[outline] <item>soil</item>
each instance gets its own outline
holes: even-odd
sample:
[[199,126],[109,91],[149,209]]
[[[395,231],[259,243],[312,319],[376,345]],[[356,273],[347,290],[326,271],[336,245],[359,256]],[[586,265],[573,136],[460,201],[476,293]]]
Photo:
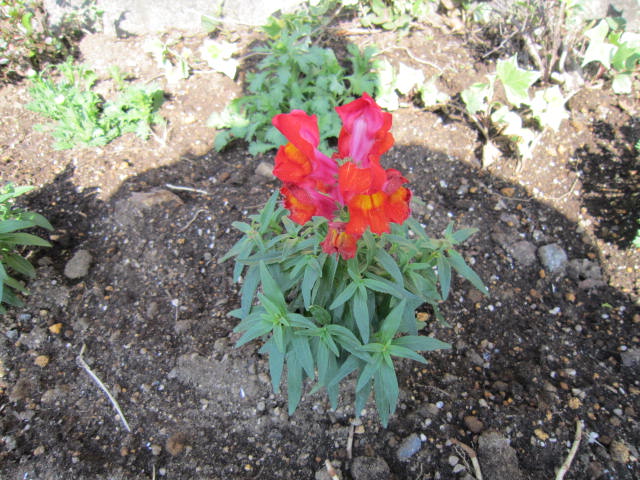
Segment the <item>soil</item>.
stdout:
[[[169,85],[142,48],[143,38],[116,40],[95,33],[81,41],[82,60],[97,69],[105,96],[113,90],[106,68],[115,63],[140,81],[161,83],[168,96],[161,112],[169,123],[146,142],[130,134],[104,147],[54,151],[49,134],[32,129],[44,120],[23,107],[29,100],[26,82],[0,88],[0,164],[2,180],[37,186],[23,204],[44,214],[53,223],[52,247],[30,255],[38,270],[24,308],[10,310],[0,321],[0,471],[6,479],[249,479],[326,478],[325,459],[345,478],[444,479],[475,478],[474,466],[458,441],[478,452],[485,479],[506,478],[496,471],[531,480],[552,478],[567,456],[578,420],[585,423],[580,445],[565,479],[640,479],[640,379],[639,251],[631,246],[639,204],[638,157],[632,146],[640,138],[639,95],[617,97],[601,85],[585,85],[570,101],[571,118],[556,132],[546,133],[533,158],[519,169],[509,152],[488,169],[479,168],[480,135],[466,119],[407,105],[393,114],[396,144],[382,161],[407,173],[416,198],[414,213],[437,238],[449,222],[480,230],[460,249],[491,290],[488,299],[460,278],[442,310],[452,327],[430,323],[426,332],[454,345],[451,350],[429,354],[427,366],[409,362],[399,364],[400,404],[387,429],[380,426],[372,403],[368,405],[361,424],[353,427],[352,392],[343,390],[340,409],[331,410],[324,394],[306,394],[293,417],[286,414],[286,393],[271,392],[266,361],[256,342],[235,350],[234,320],[226,314],[238,305],[237,290],[231,279],[232,264],[217,262],[240,235],[230,225],[258,209],[278,186],[273,179],[255,172],[260,161],[272,162],[272,154],[254,159],[241,144],[220,153],[212,151],[214,132],[205,125],[209,115],[242,91],[242,74],[236,82],[198,65],[189,79]],[[346,24],[338,39],[380,46],[390,58],[424,70],[427,78],[442,71],[439,87],[453,95],[493,69],[463,37],[428,26],[407,35],[355,32]],[[558,272],[545,270],[535,251],[554,243],[568,255],[569,267]],[[77,280],[64,276],[67,263],[79,250],[87,250],[93,258],[89,272]],[[516,455],[493,456],[481,446],[492,435],[507,439]],[[391,473],[362,473],[363,456],[388,465]],[[98,376],[119,404],[125,418],[121,418],[86,369]],[[253,37],[236,32],[229,37],[246,45]],[[180,39],[195,51],[202,37]],[[352,461],[347,448],[350,427],[354,433]],[[418,435],[418,451],[402,454]]]

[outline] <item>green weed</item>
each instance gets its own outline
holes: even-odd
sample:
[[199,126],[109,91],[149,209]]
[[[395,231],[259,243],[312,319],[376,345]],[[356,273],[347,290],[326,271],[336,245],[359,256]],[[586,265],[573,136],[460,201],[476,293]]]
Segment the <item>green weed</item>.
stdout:
[[14,199],[32,189],[34,187],[16,187],[11,184],[7,184],[0,191],[0,314],[7,312],[4,305],[17,306],[24,305],[16,293],[27,293],[24,284],[15,278],[16,274],[31,278],[35,277],[35,269],[27,259],[17,251],[20,246],[38,246],[51,247],[48,242],[35,235],[21,231],[33,227],[40,227],[49,230],[53,230],[52,226],[42,215],[17,208],[13,205]]

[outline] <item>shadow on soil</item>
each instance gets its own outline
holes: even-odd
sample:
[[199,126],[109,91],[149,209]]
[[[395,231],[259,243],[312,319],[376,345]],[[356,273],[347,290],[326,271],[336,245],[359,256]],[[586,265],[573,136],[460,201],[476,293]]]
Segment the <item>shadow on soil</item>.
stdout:
[[[45,214],[57,228],[53,251],[40,253],[53,259],[53,272],[41,258],[40,280],[24,309],[12,312],[7,321],[15,339],[2,338],[6,388],[0,396],[4,416],[0,422],[2,471],[10,478],[150,478],[155,474],[175,479],[210,478],[312,478],[328,458],[339,461],[346,479],[352,466],[345,453],[353,396],[344,391],[340,410],[330,412],[324,395],[306,396],[294,416],[287,418],[285,394],[272,395],[267,379],[268,367],[253,345],[234,350],[233,321],[225,315],[238,303],[230,265],[216,262],[239,237],[230,224],[259,209],[278,183],[254,174],[257,161],[238,148],[181,161],[127,180],[107,203],[98,202],[93,191],[77,192],[70,168],[28,199],[30,207]],[[585,272],[542,273],[535,249],[551,243],[559,243],[569,258],[596,268],[596,251],[576,234],[576,226],[545,205],[526,197],[523,190],[436,152],[413,146],[396,146],[382,161],[409,174],[412,190],[425,203],[414,211],[436,238],[449,222],[479,229],[462,250],[491,290],[491,298],[484,298],[468,284],[456,279],[452,295],[442,309],[452,328],[431,325],[428,331],[453,344],[452,350],[428,355],[429,365],[401,363],[401,403],[387,430],[380,428],[371,405],[353,445],[354,456],[382,456],[397,479],[455,478],[449,456],[462,454],[447,440],[453,437],[477,449],[480,433],[495,430],[512,441],[524,479],[549,479],[566,456],[577,418],[585,421],[585,432],[597,434],[598,442],[583,443],[567,479],[600,478],[632,479],[640,473],[635,462],[621,463],[613,445],[639,445],[637,363],[628,362],[620,348],[634,337],[632,301],[610,287],[583,284]],[[86,360],[116,396],[133,430],[126,433],[107,400],[74,360],[83,344],[87,346]],[[63,277],[64,262],[79,248],[90,250],[94,261],[88,277],[74,282]],[[398,445],[412,433],[424,434],[428,441],[407,461],[397,460]],[[52,307],[45,287],[54,284],[65,287],[67,298],[62,308]],[[33,351],[50,357],[48,369],[33,365]],[[603,159],[585,154],[581,161],[601,165]],[[49,326],[63,323],[62,334],[49,334]],[[512,197],[498,194],[504,186],[515,189]],[[480,450],[480,463],[489,469],[490,460]],[[178,190],[166,184],[200,190]],[[609,188],[595,183],[592,191]]]

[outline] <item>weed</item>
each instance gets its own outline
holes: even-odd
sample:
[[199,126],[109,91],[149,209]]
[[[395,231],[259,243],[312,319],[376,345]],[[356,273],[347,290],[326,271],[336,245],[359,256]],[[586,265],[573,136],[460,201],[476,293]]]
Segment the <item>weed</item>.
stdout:
[[35,277],[35,269],[27,259],[17,251],[19,246],[51,246],[48,242],[33,234],[22,232],[22,230],[34,227],[40,227],[49,230],[53,230],[52,226],[42,215],[17,208],[13,205],[14,199],[32,189],[34,187],[16,187],[11,184],[7,184],[0,191],[0,313],[6,313],[4,305],[19,306],[23,304],[16,293],[28,293],[22,282],[13,277],[17,274],[30,278]]
[[[49,130],[56,141],[54,145],[55,149],[68,149],[80,144],[91,146],[102,146],[126,132],[133,132],[146,140],[151,132],[151,124],[164,122],[162,118],[157,112],[163,100],[163,91],[153,86],[125,86],[122,77],[116,77],[116,83],[122,87],[119,97],[109,103],[91,89],[96,81],[96,73],[82,65],[77,65],[70,59],[58,66],[46,69],[32,77],[29,91],[33,99],[26,107],[54,121],[54,123],[45,126],[39,125],[39,129]],[[54,70],[61,76],[57,82],[52,79]]]

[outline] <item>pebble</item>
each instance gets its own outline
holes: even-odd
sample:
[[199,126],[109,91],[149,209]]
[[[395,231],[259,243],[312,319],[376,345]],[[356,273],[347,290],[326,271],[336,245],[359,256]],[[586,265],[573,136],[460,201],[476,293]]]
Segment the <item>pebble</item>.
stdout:
[[448,461],[449,465],[453,467],[455,466],[459,463],[459,459],[457,456],[453,455],[451,455],[448,459]]
[[43,368],[47,366],[49,362],[49,357],[45,355],[40,355],[35,358],[35,364],[40,367]]
[[17,316],[17,320],[20,322],[27,322],[32,319],[32,315],[27,313],[22,313]]
[[473,433],[479,433],[484,429],[484,425],[482,421],[481,421],[475,416],[465,416],[464,418],[464,422],[467,428]]
[[553,273],[563,273],[567,265],[568,259],[566,252],[558,243],[554,243],[545,245],[539,248],[537,252],[540,260],[546,271]]
[[528,241],[519,241],[508,247],[508,250],[510,254],[517,263],[523,266],[528,267],[534,265],[536,262],[536,248],[534,244]]
[[640,365],[640,348],[632,347],[621,353],[620,355],[623,366],[628,367],[634,367]]
[[463,464],[458,464],[454,466],[453,471],[454,474],[457,474],[461,472],[466,470]]
[[186,434],[182,432],[177,432],[168,437],[165,444],[166,449],[172,456],[176,456],[183,452],[186,446],[187,440],[188,438]]
[[162,448],[160,445],[154,444],[150,446],[151,451],[154,456],[157,456],[161,454]]
[[271,180],[275,179],[273,172],[274,167],[270,162],[261,161],[258,165],[255,170],[255,174],[261,177]]
[[611,458],[616,462],[625,464],[629,462],[630,458],[630,450],[622,440],[614,439],[611,443],[609,447]]
[[422,443],[419,436],[415,433],[410,435],[402,441],[396,452],[397,458],[400,460],[405,460],[411,457],[421,449]]
[[354,480],[387,480],[391,475],[391,471],[389,466],[384,459],[378,456],[372,457],[366,457],[363,456],[354,458],[351,468],[351,474]]
[[92,261],[92,257],[88,250],[80,249],[73,256],[66,264],[64,270],[64,275],[70,279],[76,279],[81,278],[87,275]]

